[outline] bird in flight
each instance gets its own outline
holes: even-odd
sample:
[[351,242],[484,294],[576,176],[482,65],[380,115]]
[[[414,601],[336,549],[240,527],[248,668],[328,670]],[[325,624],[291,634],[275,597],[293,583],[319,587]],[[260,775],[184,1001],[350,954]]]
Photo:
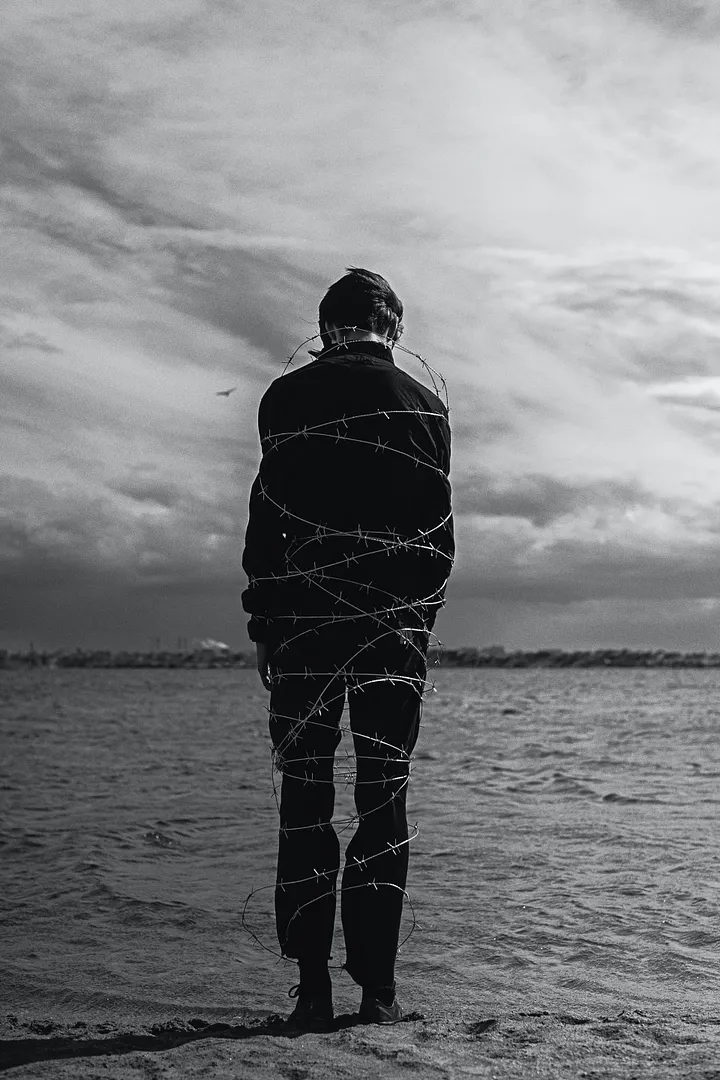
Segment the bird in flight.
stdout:
[[237,387],[233,387],[226,390],[216,392],[216,396],[222,396],[229,397],[231,393],[238,389]]

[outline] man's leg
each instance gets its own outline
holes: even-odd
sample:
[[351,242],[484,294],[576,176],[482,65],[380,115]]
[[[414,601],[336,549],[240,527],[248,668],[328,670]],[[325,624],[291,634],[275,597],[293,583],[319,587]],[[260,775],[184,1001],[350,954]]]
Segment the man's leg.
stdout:
[[348,695],[357,762],[355,797],[359,820],[355,835],[348,847],[342,885],[342,916],[347,955],[346,967],[353,980],[364,987],[392,987],[409,856],[406,804],[410,755],[417,741],[426,668],[426,634],[418,633],[408,642],[394,634],[381,638],[358,659]]
[[340,737],[339,723],[345,698],[344,681],[332,675],[308,671],[298,649],[288,648],[275,651],[273,683],[270,702],[270,730],[276,764],[282,773],[277,879],[275,903],[278,936],[283,955],[300,960],[302,983],[304,965],[306,973],[326,969],[331,950],[335,910],[335,892],[339,861],[339,844],[331,822],[334,806],[333,759]]

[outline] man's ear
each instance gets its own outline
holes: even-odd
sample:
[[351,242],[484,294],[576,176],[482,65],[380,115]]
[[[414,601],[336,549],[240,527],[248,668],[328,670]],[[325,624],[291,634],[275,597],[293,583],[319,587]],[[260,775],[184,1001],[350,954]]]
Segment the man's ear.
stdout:
[[323,342],[327,342],[326,348],[331,345],[340,343],[342,340],[342,336],[337,325],[331,322],[326,322],[323,327],[321,334]]
[[385,335],[391,345],[395,344],[399,339],[402,333],[403,327],[397,315],[392,313],[390,317],[389,324]]
[[322,351],[323,351],[329,348],[334,344],[333,340],[328,331],[328,324],[324,322],[319,324],[320,326],[320,335],[322,346]]

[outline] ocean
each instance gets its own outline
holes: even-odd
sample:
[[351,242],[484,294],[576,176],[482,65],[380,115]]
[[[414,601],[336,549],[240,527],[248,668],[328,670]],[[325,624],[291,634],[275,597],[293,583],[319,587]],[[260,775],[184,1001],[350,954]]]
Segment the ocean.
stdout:
[[[409,894],[397,973],[406,1000],[412,1000],[413,977],[431,984],[444,1010],[492,1007],[539,1009],[712,1010],[720,990],[720,739],[720,670],[438,669],[425,708],[409,792],[409,818],[419,826],[411,847]],[[256,1016],[291,1008],[285,992],[296,979],[296,968],[278,959],[272,910],[277,819],[267,732],[267,697],[254,670],[44,670],[0,672],[0,936],[2,1013],[81,1024],[88,1015],[117,1022],[158,1022],[176,1016],[229,1017],[236,1008]],[[345,973],[336,972],[336,1006],[355,1009],[357,993]],[[352,815],[351,786],[340,780],[339,818]],[[333,963],[345,959],[338,926]]]

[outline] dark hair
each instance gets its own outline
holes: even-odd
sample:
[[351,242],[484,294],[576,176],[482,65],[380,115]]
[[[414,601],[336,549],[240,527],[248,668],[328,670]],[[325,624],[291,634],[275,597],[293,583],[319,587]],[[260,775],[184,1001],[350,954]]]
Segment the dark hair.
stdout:
[[339,327],[355,327],[396,339],[402,329],[403,304],[386,280],[378,274],[361,268],[348,267],[345,275],[330,286],[319,306],[319,323],[323,344],[326,348],[330,343],[325,334],[325,325],[331,323]]

